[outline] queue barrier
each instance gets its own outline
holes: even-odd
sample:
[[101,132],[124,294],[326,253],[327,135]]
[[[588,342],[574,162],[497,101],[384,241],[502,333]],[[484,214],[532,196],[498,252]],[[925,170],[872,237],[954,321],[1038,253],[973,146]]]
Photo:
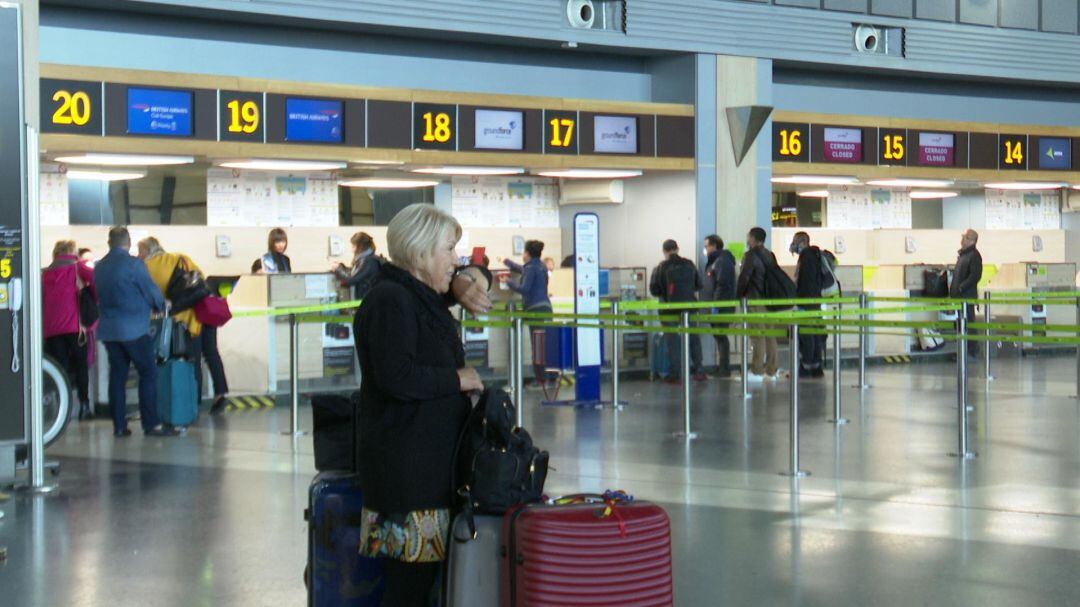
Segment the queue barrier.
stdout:
[[[814,310],[750,311],[747,300],[668,304],[651,301],[610,302],[610,313],[586,314],[559,311],[545,312],[518,311],[512,305],[488,312],[483,319],[461,320],[461,328],[497,328],[510,330],[510,385],[515,397],[521,395],[523,322],[536,327],[601,327],[614,333],[616,349],[612,372],[613,401],[618,411],[618,332],[627,331],[678,334],[682,339],[683,416],[680,437],[690,440],[697,436],[691,427],[689,339],[691,335],[734,336],[743,338],[743,396],[748,396],[745,340],[750,337],[788,337],[791,341],[791,391],[790,466],[783,474],[797,477],[810,474],[799,467],[798,394],[799,361],[797,344],[799,334],[834,335],[834,413],[829,422],[841,425],[848,422],[841,416],[839,336],[859,335],[859,388],[865,388],[865,338],[871,329],[876,334],[908,336],[918,329],[957,330],[936,334],[941,339],[957,342],[958,449],[952,455],[963,461],[976,457],[968,442],[967,345],[971,341],[1070,345],[1077,346],[1077,394],[1080,398],[1080,292],[1012,293],[997,297],[986,294],[982,300],[913,297],[840,297],[805,299],[754,300],[754,306],[825,306]],[[297,326],[307,322],[350,322],[350,315],[326,313],[355,309],[362,304],[358,301],[309,306],[246,310],[233,313],[237,317],[289,317],[290,328],[291,429],[286,434],[301,435],[298,425],[299,395],[297,361]],[[1035,302],[1045,305],[1071,305],[1077,308],[1077,324],[1036,325],[988,321],[968,323],[962,308],[968,304],[1029,304]],[[956,322],[873,319],[874,315],[914,313],[919,312],[958,312]],[[524,404],[518,397],[518,425],[522,423]],[[628,314],[628,312],[655,311],[655,315]],[[870,303],[903,304],[876,308]],[[732,307],[740,312],[714,313]],[[855,308],[844,308],[844,304],[856,304]],[[1035,330],[1040,335],[1024,335]]]

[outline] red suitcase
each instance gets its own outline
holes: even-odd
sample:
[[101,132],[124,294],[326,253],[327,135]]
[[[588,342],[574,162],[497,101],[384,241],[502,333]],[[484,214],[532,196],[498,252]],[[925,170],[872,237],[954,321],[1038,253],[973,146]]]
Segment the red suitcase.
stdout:
[[660,506],[645,502],[613,503],[609,502],[566,505],[530,505],[509,511],[504,518],[505,557],[503,563],[504,602],[512,607],[673,606],[673,580],[669,518]]

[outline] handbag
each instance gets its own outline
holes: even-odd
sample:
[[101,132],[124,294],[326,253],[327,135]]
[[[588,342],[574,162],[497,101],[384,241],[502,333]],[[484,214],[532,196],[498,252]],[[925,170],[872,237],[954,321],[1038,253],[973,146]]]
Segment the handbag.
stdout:
[[75,276],[77,292],[77,298],[78,314],[80,329],[91,328],[99,319],[99,311],[97,303],[94,299],[93,295],[79,276],[79,272],[78,263],[75,266]]
[[187,360],[192,358],[192,350],[193,340],[185,324],[174,320],[171,326],[171,338],[168,359],[183,359]]
[[226,299],[213,295],[209,295],[195,303],[194,310],[196,318],[201,324],[213,327],[220,327],[226,324],[233,317]]
[[153,345],[155,358],[158,363],[163,363],[171,357],[172,349],[173,326],[177,323],[167,314],[159,318],[155,318],[151,320],[150,331],[150,335],[153,341]]
[[165,297],[170,301],[173,314],[193,308],[200,301],[211,294],[210,290],[201,273],[195,270],[188,270],[186,260],[181,256],[170,278],[165,291]]

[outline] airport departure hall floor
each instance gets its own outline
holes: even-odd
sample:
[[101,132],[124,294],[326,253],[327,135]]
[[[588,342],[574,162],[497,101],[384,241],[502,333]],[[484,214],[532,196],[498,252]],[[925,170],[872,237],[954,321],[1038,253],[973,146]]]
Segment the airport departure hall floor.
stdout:
[[[1080,402],[1074,398],[1076,361],[1070,356],[995,361],[996,380],[986,390],[979,365],[971,365],[972,443],[980,458],[964,465],[945,455],[956,448],[955,363],[871,367],[866,393],[844,387],[844,408],[852,424],[839,428],[825,422],[832,412],[830,379],[802,382],[802,461],[814,475],[796,482],[778,475],[788,458],[788,387],[786,382],[756,386],[746,404],[738,396],[738,382],[714,380],[695,389],[693,422],[701,437],[689,444],[671,436],[681,425],[678,386],[638,381],[623,383],[622,396],[632,402],[623,412],[526,407],[527,425],[539,444],[553,452],[550,494],[618,488],[664,504],[672,517],[678,605],[896,605],[1019,606],[1080,604]],[[273,606],[306,604],[301,575],[306,559],[306,528],[302,515],[313,470],[310,436],[294,442],[278,433],[288,422],[288,410],[232,412],[214,420],[204,415],[185,437],[175,439],[113,438],[108,420],[74,425],[48,455],[61,460],[60,492],[38,500],[17,494],[1,505],[0,544],[8,547],[8,559],[0,568],[3,606]],[[843,385],[852,386],[856,374],[845,369]]]

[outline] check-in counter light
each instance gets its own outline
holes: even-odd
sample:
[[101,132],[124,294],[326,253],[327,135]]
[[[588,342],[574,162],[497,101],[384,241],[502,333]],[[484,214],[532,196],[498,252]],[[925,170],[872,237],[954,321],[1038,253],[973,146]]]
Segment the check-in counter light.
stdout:
[[218,162],[218,166],[226,168],[271,171],[324,171],[346,169],[347,162],[276,159],[248,159],[246,160],[239,160]]
[[548,177],[574,179],[622,179],[642,176],[643,172],[639,170],[601,169],[565,169],[563,170],[552,170],[540,171],[536,173],[538,176]]
[[778,176],[771,179],[771,183],[802,185],[854,185],[860,183],[856,177],[848,176],[799,175],[795,176]]
[[383,178],[362,178],[342,181],[338,184],[344,187],[352,187],[374,189],[403,189],[433,187],[439,184],[439,181],[431,180],[407,179]]
[[957,197],[959,192],[951,191],[921,190],[914,190],[910,192],[910,199],[941,199]]
[[439,167],[425,167],[413,169],[412,173],[434,175],[459,176],[500,176],[519,175],[525,172],[523,168],[507,167],[460,166],[443,166]]
[[866,181],[867,185],[886,187],[895,187],[899,188],[908,187],[941,188],[952,186],[954,182],[950,180],[917,179],[899,178],[893,179],[885,179]]
[[164,166],[190,164],[194,163],[195,158],[191,156],[157,155],[123,154],[97,153],[86,153],[59,156],[54,158],[55,161],[73,165],[114,166]]
[[132,180],[142,178],[146,176],[146,171],[106,171],[87,169],[75,169],[67,171],[66,176],[70,180],[107,181],[105,182]]
[[826,198],[829,196],[829,192],[826,190],[809,190],[796,193],[799,197],[812,198]]
[[1064,188],[1067,184],[1059,182],[998,182],[996,183],[987,183],[983,186],[988,189],[1013,190],[1048,190]]

